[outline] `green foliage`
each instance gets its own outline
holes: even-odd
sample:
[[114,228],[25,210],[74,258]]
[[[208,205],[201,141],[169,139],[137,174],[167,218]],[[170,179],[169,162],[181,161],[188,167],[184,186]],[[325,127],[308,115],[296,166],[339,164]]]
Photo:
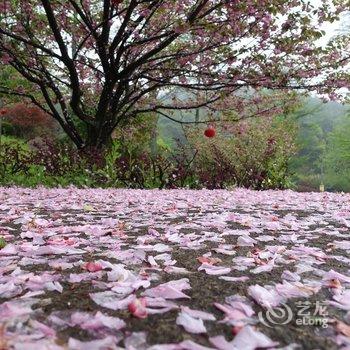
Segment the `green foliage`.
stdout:
[[[192,141],[195,147],[199,151],[195,164],[196,167],[206,173],[211,173],[221,178],[225,187],[234,185],[259,189],[278,188],[285,188],[290,186],[289,171],[288,163],[295,151],[294,140],[296,132],[296,128],[294,122],[283,118],[273,118],[255,119],[236,124],[232,130],[221,131],[214,141],[209,140],[199,137],[197,133],[191,135]],[[222,175],[216,174],[221,171]],[[228,177],[224,174],[229,172]]]
[[[3,89],[15,91],[19,92],[23,90],[30,91],[32,90],[32,84],[27,80],[20,75],[12,66],[8,65],[0,64],[0,85]],[[23,102],[23,97],[16,95],[2,95],[1,98],[5,100],[6,103]],[[36,95],[37,93],[33,95]]]
[[298,120],[299,130],[296,144],[297,144],[298,151],[290,163],[290,168],[294,174],[293,179],[296,188],[300,190],[314,190],[318,191],[322,182],[325,186],[325,189],[329,191],[350,191],[349,179],[350,169],[350,147],[348,139],[350,134],[350,126],[349,117],[347,117],[346,107],[334,102],[330,102],[325,104],[316,99],[310,99],[305,102],[303,106],[296,114]]
[[32,187],[43,185],[49,187],[74,185],[80,187],[172,188],[179,187],[199,188],[203,187],[222,188],[233,186],[241,186],[261,189],[274,188],[295,188],[299,190],[319,190],[321,182],[325,184],[326,190],[337,191],[350,191],[350,117],[346,115],[346,109],[335,103],[320,104],[318,100],[310,99],[300,110],[291,115],[268,118],[251,119],[238,123],[230,121],[225,124],[217,123],[217,135],[213,140],[203,136],[203,127],[198,125],[181,128],[151,115],[145,115],[127,125],[123,125],[113,135],[113,141],[105,152],[78,152],[68,140],[33,142],[27,143],[15,137],[2,136],[0,151],[0,185],[14,185]]
[[[279,117],[256,120],[252,119],[243,123],[232,123],[222,126],[214,140],[210,140],[204,137],[202,127],[189,127],[186,132],[188,143],[178,143],[176,149],[171,141],[158,133],[157,118],[151,119],[145,118],[117,131],[113,136],[114,140],[107,150],[97,152],[93,151],[79,152],[67,142],[46,140],[28,145],[22,141],[14,139],[6,143],[11,145],[11,150],[16,152],[16,157],[3,156],[4,169],[0,181],[0,185],[15,185],[29,187],[36,187],[42,185],[48,187],[65,187],[71,185],[83,187],[170,188],[185,187],[192,188],[224,188],[230,186],[242,186],[261,189],[274,188],[284,188],[290,186],[288,167],[288,161],[294,149],[293,142],[295,127],[293,123],[284,118]],[[15,158],[19,161],[12,164]],[[15,165],[16,171],[11,170]],[[18,162],[21,166],[16,168]]]
[[11,137],[1,136],[0,143],[0,177],[4,178],[8,176],[13,176],[19,173],[26,173],[28,169],[28,165],[31,155],[28,145],[23,141],[16,138]]
[[326,175],[325,182],[330,190],[343,191],[350,191],[350,141],[349,137],[350,133],[350,115],[344,121],[335,127],[333,131],[329,134],[328,139],[327,151],[325,157],[325,167]]

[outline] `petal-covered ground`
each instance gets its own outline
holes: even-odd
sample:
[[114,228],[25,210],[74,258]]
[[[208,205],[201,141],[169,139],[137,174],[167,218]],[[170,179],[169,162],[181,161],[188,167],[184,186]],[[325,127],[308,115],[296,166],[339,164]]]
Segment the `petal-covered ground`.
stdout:
[[182,190],[166,191],[71,189],[38,189],[2,188],[0,192],[0,234],[7,243],[0,251],[0,349],[94,350],[99,349],[201,350],[210,349],[230,350],[271,349],[350,349],[350,195],[322,193],[297,193],[290,191],[272,191],[258,192],[246,190],[222,191],[192,191]]

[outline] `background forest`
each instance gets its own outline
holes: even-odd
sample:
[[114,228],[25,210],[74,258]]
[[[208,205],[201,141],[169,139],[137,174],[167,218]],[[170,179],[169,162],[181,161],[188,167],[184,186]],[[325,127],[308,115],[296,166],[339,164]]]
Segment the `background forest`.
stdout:
[[335,102],[323,102],[317,98],[301,98],[283,113],[237,121],[228,120],[223,123],[221,118],[212,126],[215,131],[215,137],[205,137],[204,133],[208,126],[200,121],[208,112],[204,109],[194,114],[178,113],[173,116],[179,123],[166,118],[148,114],[114,133],[111,147],[103,154],[84,154],[78,151],[52,119],[35,107],[17,102],[2,111],[1,165],[0,180],[2,185],[47,186],[75,186],[150,188],[175,188],[179,187],[200,188],[230,188],[236,186],[258,189],[279,188],[291,188],[301,191],[317,191],[324,186],[327,191],[350,191],[350,143],[348,139],[350,132],[349,107]]
[[293,180],[298,189],[303,190],[317,189],[318,185],[323,183],[328,191],[350,191],[350,146],[349,139],[350,125],[349,106],[339,104],[335,102],[322,103],[322,101],[314,98],[309,98],[305,103],[302,109],[296,113],[296,120],[298,127],[298,134],[296,139],[297,151],[291,160],[290,167]]

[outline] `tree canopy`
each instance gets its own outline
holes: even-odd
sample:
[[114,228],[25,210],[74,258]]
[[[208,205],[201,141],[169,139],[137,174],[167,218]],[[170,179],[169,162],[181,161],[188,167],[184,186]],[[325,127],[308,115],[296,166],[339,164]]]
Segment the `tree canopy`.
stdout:
[[[325,48],[316,43],[325,33],[320,29],[324,23],[337,20],[340,13],[346,9],[346,1],[325,0],[319,5],[313,5],[308,0],[250,0],[246,1],[226,0],[79,0],[31,0],[25,1],[5,0],[0,3],[0,54],[2,63],[10,66],[32,84],[18,87],[0,83],[0,93],[27,98],[57,120],[65,131],[79,148],[104,145],[115,128],[142,114],[157,112],[165,116],[179,110],[190,110],[205,106],[214,111],[235,110],[243,103],[238,91],[242,89],[316,89],[322,93],[331,93],[335,87],[348,86],[347,78],[335,69],[349,60],[349,52],[345,50],[346,40],[341,36]],[[175,94],[172,100],[157,98],[175,89],[186,89],[189,97],[184,100],[178,99]],[[80,124],[85,126],[86,134],[81,132]]]

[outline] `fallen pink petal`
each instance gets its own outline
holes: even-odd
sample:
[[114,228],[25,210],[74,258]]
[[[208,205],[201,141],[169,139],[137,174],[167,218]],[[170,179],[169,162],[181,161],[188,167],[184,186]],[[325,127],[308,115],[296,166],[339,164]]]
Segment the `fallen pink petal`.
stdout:
[[229,342],[222,336],[214,337],[210,339],[211,343],[219,349],[222,350],[234,350],[243,349],[247,350],[262,349],[270,349],[276,347],[279,343],[273,341],[262,333],[256,330],[250,326],[246,326],[236,335],[233,341]]
[[200,318],[196,318],[189,314],[185,311],[181,311],[176,320],[176,324],[183,326],[186,331],[190,333],[194,333],[197,334],[202,333],[206,333],[207,331],[204,324],[202,319]]
[[[339,220],[337,212],[350,201],[349,195],[327,194],[327,208],[322,194],[285,191],[256,192],[244,189],[208,191],[173,190],[163,191],[80,189],[35,189],[3,188],[0,215],[2,230],[6,230],[6,244],[0,251],[0,312],[1,340],[10,349],[154,349],[198,350],[217,349],[280,349],[308,348],[310,342],[317,349],[328,343],[328,349],[350,345],[346,335],[350,309],[350,262],[344,242],[348,228],[342,220],[350,221],[350,211],[345,211]],[[295,319],[299,307],[310,307],[310,312],[321,313],[318,319],[327,321],[328,328],[309,326],[308,337],[300,337]],[[268,315],[278,315],[283,309],[288,323],[278,322],[279,332],[270,327]],[[332,331],[335,327],[327,313],[336,313],[336,319],[342,322],[342,333]],[[18,202],[23,203],[16,211],[10,209]],[[294,319],[289,319],[288,308],[293,311]],[[279,203],[278,211],[272,207],[275,202]],[[177,210],[167,210],[174,204]]]
[[145,298],[137,299],[136,297],[132,302],[128,304],[128,308],[131,314],[136,317],[139,318],[146,318],[147,316],[147,310],[146,308],[147,302]]

